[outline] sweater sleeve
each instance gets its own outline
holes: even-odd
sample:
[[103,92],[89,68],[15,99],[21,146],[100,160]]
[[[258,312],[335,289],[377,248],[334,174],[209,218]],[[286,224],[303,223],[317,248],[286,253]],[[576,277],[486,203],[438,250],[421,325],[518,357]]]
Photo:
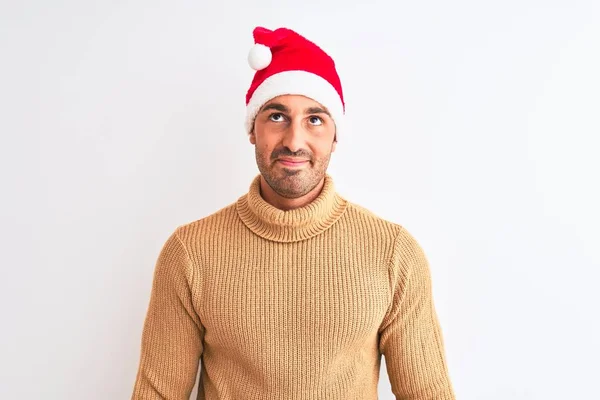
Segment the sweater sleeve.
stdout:
[[188,400],[193,389],[203,348],[204,329],[193,305],[192,283],[194,278],[194,271],[192,263],[184,246],[177,234],[177,229],[166,241],[156,261],[149,304],[142,332],[140,360],[132,396],[132,400],[152,400],[156,399],[175,400]]
[[455,400],[455,396],[448,372],[441,329],[433,302],[431,277],[428,262],[422,248],[411,234],[401,227],[395,245],[390,266],[390,280],[392,287],[392,303],[382,322],[379,332],[379,350],[384,356],[393,394],[397,400]]

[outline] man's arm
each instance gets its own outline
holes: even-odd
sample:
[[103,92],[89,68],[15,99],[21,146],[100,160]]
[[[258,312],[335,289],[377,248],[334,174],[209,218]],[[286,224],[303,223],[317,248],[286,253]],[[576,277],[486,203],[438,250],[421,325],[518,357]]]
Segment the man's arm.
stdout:
[[380,327],[379,350],[384,356],[392,390],[397,400],[456,400],[449,377],[442,334],[433,302],[431,278],[428,262],[422,249],[413,236],[402,227],[396,240],[390,267],[390,278],[393,296],[392,303]]
[[175,230],[163,246],[155,266],[151,295],[143,329],[141,344],[141,357],[131,400],[189,400],[197,375],[199,360],[203,350],[203,341],[204,329],[193,306],[192,281],[199,278],[194,272],[193,265],[183,244]]

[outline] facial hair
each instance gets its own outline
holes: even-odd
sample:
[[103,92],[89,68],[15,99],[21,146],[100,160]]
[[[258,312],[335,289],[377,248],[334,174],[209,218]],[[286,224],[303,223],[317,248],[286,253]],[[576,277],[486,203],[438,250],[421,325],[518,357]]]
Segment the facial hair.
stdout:
[[[262,150],[259,146],[255,146],[255,153],[257,165],[260,172],[267,183],[276,193],[285,198],[296,198],[304,196],[316,187],[325,175],[331,157],[331,153],[321,158],[316,158],[311,154],[305,151],[301,150],[295,153],[291,153],[285,148],[274,151],[270,154]],[[309,164],[303,168],[286,168],[279,165],[276,159],[283,156],[296,157],[308,159]]]

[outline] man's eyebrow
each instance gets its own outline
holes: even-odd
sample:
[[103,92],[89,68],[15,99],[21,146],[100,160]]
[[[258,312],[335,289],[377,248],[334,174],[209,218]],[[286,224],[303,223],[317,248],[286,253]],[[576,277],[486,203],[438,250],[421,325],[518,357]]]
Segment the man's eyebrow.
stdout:
[[269,110],[276,110],[282,112],[289,113],[289,109],[284,105],[280,103],[270,103],[266,105],[259,111],[262,112]]
[[320,107],[310,107],[306,109],[305,110],[305,114],[325,114],[331,117],[330,113],[327,110]]
[[[280,103],[269,103],[262,108],[259,112],[263,112],[269,110],[274,110],[286,113],[289,113],[290,111],[286,106]],[[325,114],[331,117],[331,115],[328,110],[321,107],[309,107],[304,110],[304,114]]]

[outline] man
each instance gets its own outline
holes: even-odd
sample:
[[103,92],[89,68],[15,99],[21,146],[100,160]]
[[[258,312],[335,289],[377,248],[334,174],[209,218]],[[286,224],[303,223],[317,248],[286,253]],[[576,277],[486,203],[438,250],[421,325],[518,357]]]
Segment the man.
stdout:
[[156,264],[151,296],[142,336],[141,357],[132,399],[189,399],[201,363],[198,399],[217,400],[262,399],[376,399],[381,358],[384,354],[392,390],[397,399],[424,400],[455,400],[447,368],[441,331],[433,302],[429,266],[423,251],[413,236],[401,225],[385,220],[338,195],[326,170],[343,126],[344,103],[341,85],[333,61],[322,49],[290,29],[281,28],[274,31],[259,27],[254,30],[255,45],[249,55],[249,64],[257,71],[246,97],[246,127],[250,142],[254,145],[259,173],[252,182],[248,192],[230,205],[209,216],[177,227],[164,244]]

